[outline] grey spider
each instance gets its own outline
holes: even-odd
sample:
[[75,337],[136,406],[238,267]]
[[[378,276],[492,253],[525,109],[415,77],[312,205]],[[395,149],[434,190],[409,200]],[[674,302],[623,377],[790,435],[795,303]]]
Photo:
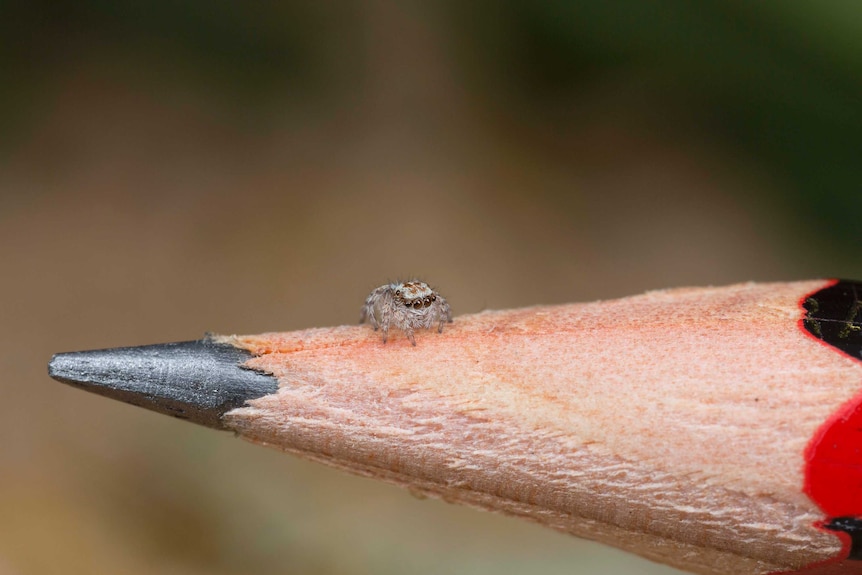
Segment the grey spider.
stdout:
[[413,346],[417,346],[413,331],[420,328],[429,329],[438,324],[438,333],[442,331],[445,322],[452,322],[451,308],[443,297],[424,282],[415,279],[405,282],[393,282],[374,289],[366,299],[361,311],[360,323],[364,323],[367,318],[375,331],[382,327],[384,345],[387,340],[390,327],[395,327],[403,331]]

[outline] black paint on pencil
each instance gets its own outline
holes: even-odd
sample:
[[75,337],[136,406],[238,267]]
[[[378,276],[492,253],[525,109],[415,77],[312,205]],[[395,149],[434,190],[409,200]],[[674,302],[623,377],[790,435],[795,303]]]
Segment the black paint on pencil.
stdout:
[[849,560],[862,560],[862,520],[855,517],[839,517],[831,519],[823,525],[824,528],[833,531],[846,533],[850,539],[850,547],[847,558]]
[[862,358],[862,302],[859,297],[862,293],[862,283],[845,280],[838,280],[831,285],[807,297],[803,303],[807,315],[803,322],[805,329],[815,337],[841,350],[857,360]]

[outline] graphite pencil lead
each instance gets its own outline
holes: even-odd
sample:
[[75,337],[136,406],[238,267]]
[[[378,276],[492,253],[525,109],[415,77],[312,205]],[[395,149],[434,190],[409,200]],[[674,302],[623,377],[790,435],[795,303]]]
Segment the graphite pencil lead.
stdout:
[[275,392],[278,386],[275,377],[241,367],[252,356],[246,351],[205,339],[195,341],[55,354],[48,365],[49,375],[58,381],[118,400],[217,429],[226,429],[222,421],[222,414],[251,400]]

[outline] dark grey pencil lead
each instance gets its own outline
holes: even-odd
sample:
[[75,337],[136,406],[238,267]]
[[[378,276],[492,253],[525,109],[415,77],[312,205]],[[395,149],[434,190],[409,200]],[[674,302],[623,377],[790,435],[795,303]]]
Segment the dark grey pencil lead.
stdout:
[[228,411],[250,400],[275,392],[278,386],[275,377],[240,367],[251,356],[248,352],[205,339],[196,341],[55,354],[48,365],[49,375],[58,381],[118,400],[217,429],[225,429],[221,417]]

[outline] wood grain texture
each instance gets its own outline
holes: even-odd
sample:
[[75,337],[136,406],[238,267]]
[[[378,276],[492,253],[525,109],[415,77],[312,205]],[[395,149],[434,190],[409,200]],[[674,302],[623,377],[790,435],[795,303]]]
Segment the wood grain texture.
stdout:
[[441,333],[419,332],[415,349],[397,334],[387,345],[368,327],[347,327],[221,338],[256,355],[247,365],[278,377],[279,391],[226,413],[225,425],[251,441],[266,444],[358,474],[382,479],[434,497],[520,516],[578,536],[599,541],[699,574],[760,574],[793,569],[837,555],[842,545],[837,537],[812,526],[824,516],[803,493],[803,450],[819,426],[861,388],[862,365],[806,336],[799,327],[801,298],[827,284],[823,281],[774,284],[742,284],[728,287],[666,290],[613,301],[479,313],[459,317]]

